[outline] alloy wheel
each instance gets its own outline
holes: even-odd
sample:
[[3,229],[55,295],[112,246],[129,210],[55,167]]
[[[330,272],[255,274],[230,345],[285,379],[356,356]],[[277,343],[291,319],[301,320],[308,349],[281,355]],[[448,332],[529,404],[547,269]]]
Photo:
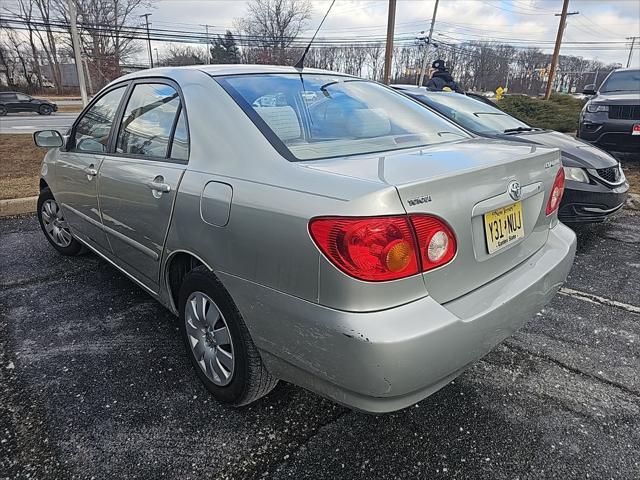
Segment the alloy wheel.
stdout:
[[190,347],[196,361],[209,380],[219,386],[225,386],[231,382],[234,370],[234,352],[229,329],[226,320],[217,306],[209,296],[202,292],[196,290],[188,297],[185,309],[185,325]]
[[49,199],[42,203],[41,211],[41,215],[45,231],[51,240],[58,246],[64,248],[68,247],[70,245],[73,238],[67,223],[59,206],[56,201],[52,199]]

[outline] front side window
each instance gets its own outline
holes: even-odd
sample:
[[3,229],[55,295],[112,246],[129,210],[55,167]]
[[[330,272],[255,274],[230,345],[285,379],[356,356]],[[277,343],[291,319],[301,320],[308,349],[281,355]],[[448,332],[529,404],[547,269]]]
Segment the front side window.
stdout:
[[167,157],[172,132],[177,113],[180,106],[180,97],[176,90],[167,84],[136,84],[124,112],[116,144],[116,153],[140,155],[163,158]]
[[28,96],[23,94],[17,93],[19,94],[16,94],[18,100],[21,101],[30,101],[31,99],[32,98]]
[[430,145],[469,137],[466,133],[451,123],[411,100],[377,83],[349,77],[312,74],[274,74],[270,75],[245,75],[216,78],[259,127],[267,126],[268,130],[262,130],[276,147],[291,160],[307,160],[381,152]]
[[419,96],[424,102],[448,118],[461,125],[471,131],[482,134],[498,134],[513,129],[531,129],[528,125],[496,108],[461,94],[455,93],[446,93],[435,93]]
[[83,152],[94,153],[101,153],[106,152],[107,148],[110,131],[119,105],[126,88],[125,86],[121,86],[105,94],[87,110],[77,124],[74,138],[75,150]]
[[621,71],[613,72],[605,81],[600,90],[601,93],[614,92],[640,92],[640,70],[627,70],[625,71]]

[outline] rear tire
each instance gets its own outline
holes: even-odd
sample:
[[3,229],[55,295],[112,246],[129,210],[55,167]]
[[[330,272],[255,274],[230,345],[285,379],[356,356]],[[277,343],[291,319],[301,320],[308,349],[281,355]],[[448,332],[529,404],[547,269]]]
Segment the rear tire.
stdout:
[[7,114],[7,110],[6,106],[2,105],[0,105],[0,116],[5,116]]
[[241,315],[227,291],[215,276],[203,265],[190,271],[182,283],[179,295],[179,308],[180,328],[187,353],[198,377],[218,401],[235,406],[242,406],[253,402],[267,394],[276,386],[278,380],[268,372],[252,339]]
[[73,236],[66,222],[62,211],[48,187],[43,189],[40,193],[37,204],[37,213],[39,222],[42,230],[50,244],[60,253],[67,256],[74,256],[83,252],[83,246]]
[[41,115],[49,115],[51,114],[53,110],[51,106],[47,105],[41,105],[39,108],[38,113]]

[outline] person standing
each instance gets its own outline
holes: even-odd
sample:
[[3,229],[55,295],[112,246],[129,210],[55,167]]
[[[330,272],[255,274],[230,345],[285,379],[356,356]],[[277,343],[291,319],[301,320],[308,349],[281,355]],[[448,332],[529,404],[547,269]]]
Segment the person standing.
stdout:
[[459,93],[464,93],[463,89],[456,83],[452,76],[447,70],[444,60],[438,59],[432,63],[429,73],[430,78],[424,85],[428,90],[443,91],[453,91]]

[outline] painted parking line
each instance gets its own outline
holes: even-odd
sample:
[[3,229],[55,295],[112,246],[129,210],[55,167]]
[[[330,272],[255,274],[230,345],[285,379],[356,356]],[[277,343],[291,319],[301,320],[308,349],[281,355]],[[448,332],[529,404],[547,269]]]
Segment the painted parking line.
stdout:
[[629,312],[640,314],[640,307],[610,299],[596,295],[571,289],[564,287],[559,290],[559,294],[572,297],[587,302],[611,306],[623,309]]

